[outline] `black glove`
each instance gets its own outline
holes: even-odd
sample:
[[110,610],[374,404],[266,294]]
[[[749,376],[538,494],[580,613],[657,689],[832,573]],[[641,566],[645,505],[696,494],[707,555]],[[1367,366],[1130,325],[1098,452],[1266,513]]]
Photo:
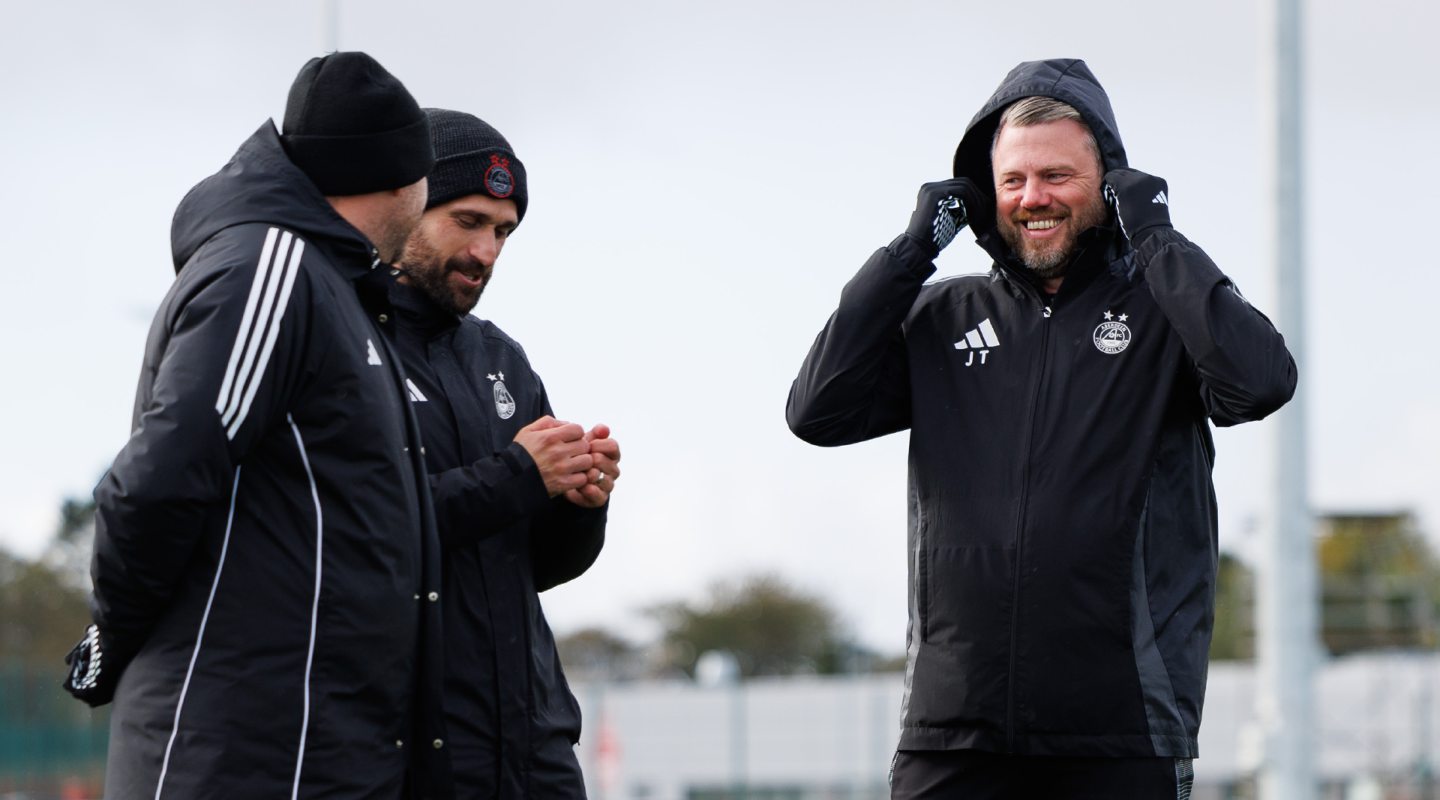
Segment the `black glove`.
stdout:
[[950,243],[958,232],[971,220],[983,219],[990,200],[969,178],[952,178],[946,180],[924,184],[920,189],[916,208],[905,233],[920,244],[934,257]]
[[1105,173],[1104,197],[1114,211],[1122,233],[1132,242],[1145,230],[1159,226],[1171,227],[1168,206],[1168,186],[1164,179],[1128,168],[1116,168]]
[[75,697],[91,706],[98,706],[109,702],[113,697],[115,687],[114,670],[103,670],[103,657],[97,625],[88,626],[80,642],[66,655],[65,660],[70,668],[66,679],[63,683],[63,688]]

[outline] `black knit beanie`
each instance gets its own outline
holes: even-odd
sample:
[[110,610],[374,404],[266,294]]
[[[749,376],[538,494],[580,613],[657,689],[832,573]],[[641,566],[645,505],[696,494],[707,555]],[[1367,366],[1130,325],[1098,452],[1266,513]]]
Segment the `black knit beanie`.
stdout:
[[290,89],[284,118],[281,142],[292,161],[328,196],[358,195],[408,186],[427,174],[435,162],[427,119],[404,85],[364,52],[337,52],[310,60],[301,69]]
[[447,109],[426,108],[424,112],[429,121],[437,161],[429,176],[429,193],[427,209],[464,196],[479,194],[515,201],[518,220],[523,220],[528,203],[528,196],[525,169],[505,138],[494,128],[472,115]]

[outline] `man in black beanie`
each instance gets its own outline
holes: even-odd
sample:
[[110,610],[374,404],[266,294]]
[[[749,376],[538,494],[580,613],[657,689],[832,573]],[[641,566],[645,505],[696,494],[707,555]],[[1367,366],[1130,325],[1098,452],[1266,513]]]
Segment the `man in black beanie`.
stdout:
[[583,798],[586,790],[573,748],[580,734],[580,709],[568,689],[537,593],[579,576],[595,561],[603,544],[609,495],[618,476],[619,447],[604,424],[589,429],[554,419],[544,387],[518,344],[492,323],[469,315],[489,282],[502,247],[525,214],[528,201],[526,171],[506,140],[493,128],[471,114],[427,108],[438,160],[430,176],[428,205],[400,260],[401,280],[393,295],[400,317],[400,351],[410,382],[410,399],[424,432],[425,458],[444,548],[445,710],[457,798]]
[[397,256],[423,208],[433,156],[427,120],[405,87],[367,54],[342,52],[309,61],[289,93],[282,134],[266,121],[221,170],[192,189],[175,214],[171,235],[177,279],[157,312],[147,344],[131,437],[97,488],[91,627],[69,658],[68,690],[92,706],[113,701],[106,798],[430,798],[435,781],[444,784],[438,624],[439,549],[419,437],[395,351],[389,270],[375,267]]

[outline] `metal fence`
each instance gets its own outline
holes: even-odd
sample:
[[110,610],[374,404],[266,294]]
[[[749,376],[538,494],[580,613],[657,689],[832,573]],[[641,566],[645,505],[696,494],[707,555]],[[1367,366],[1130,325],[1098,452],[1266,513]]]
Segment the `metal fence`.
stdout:
[[92,710],[69,697],[60,686],[61,672],[51,664],[39,665],[4,661],[0,666],[0,798],[24,798],[28,800],[85,800],[100,796],[108,736],[108,710]]

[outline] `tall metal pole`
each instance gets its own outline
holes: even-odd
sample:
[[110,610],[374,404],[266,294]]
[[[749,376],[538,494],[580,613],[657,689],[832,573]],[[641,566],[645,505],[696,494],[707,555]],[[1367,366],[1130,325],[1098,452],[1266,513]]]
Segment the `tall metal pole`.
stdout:
[[324,52],[334,52],[339,50],[339,0],[322,0],[322,9],[325,43]]
[[1278,325],[1299,368],[1302,385],[1291,402],[1276,415],[1275,515],[1266,544],[1259,592],[1258,647],[1260,663],[1259,709],[1265,744],[1260,776],[1260,795],[1263,800],[1313,800],[1317,789],[1313,752],[1318,744],[1313,709],[1313,676],[1319,653],[1315,553],[1312,518],[1307,495],[1306,395],[1303,390],[1309,364],[1305,356],[1303,216],[1303,108],[1301,0],[1275,0],[1272,34],[1274,46],[1272,149],[1275,165],[1273,203],[1274,256],[1278,281]]

